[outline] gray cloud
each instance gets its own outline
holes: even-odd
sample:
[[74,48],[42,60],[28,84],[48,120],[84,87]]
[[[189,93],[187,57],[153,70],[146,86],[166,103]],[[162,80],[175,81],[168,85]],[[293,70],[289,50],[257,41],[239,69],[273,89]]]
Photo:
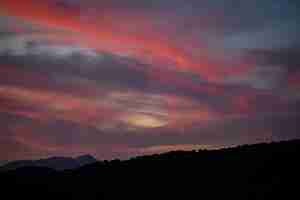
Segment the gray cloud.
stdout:
[[[142,39],[151,37],[153,42],[159,36],[163,41],[171,41],[170,46],[178,47],[189,58],[201,61],[202,54],[198,51],[200,47],[207,49],[210,58],[217,61],[231,61],[228,68],[221,64],[217,67],[233,70],[215,82],[205,80],[201,64],[193,66],[191,71],[185,71],[185,66],[178,66],[159,64],[131,55],[127,52],[100,51],[74,42],[71,44],[66,41],[71,32],[29,23],[17,18],[0,15],[0,121],[2,122],[1,129],[0,146],[10,153],[0,153],[0,159],[20,159],[50,155],[74,155],[74,154],[91,153],[101,158],[124,157],[137,154],[150,148],[168,147],[178,145],[230,146],[234,144],[255,143],[255,142],[299,138],[299,94],[289,88],[289,76],[299,72],[299,1],[261,0],[246,1],[225,0],[199,1],[199,0],[153,0],[153,1],[125,0],[95,1],[95,0],[57,0],[50,3],[54,11],[67,16],[69,10],[74,15],[80,15],[79,22],[93,26],[111,25],[109,31],[132,37],[135,43],[142,34]],[[160,52],[160,47],[149,49],[159,51],[153,56],[166,57],[164,50],[169,51],[168,43]],[[246,73],[237,73],[242,63],[252,68]],[[158,121],[163,124],[173,120],[174,124],[166,127],[156,127],[153,123]],[[142,118],[140,122],[155,128],[138,127],[138,117]],[[141,54],[152,54],[143,49],[143,45],[148,45],[141,42]],[[50,35],[59,36],[59,40],[51,39]],[[124,44],[125,48],[135,44]],[[98,45],[110,45],[104,42]],[[182,53],[169,54],[176,56]],[[110,20],[117,20],[110,24]]]

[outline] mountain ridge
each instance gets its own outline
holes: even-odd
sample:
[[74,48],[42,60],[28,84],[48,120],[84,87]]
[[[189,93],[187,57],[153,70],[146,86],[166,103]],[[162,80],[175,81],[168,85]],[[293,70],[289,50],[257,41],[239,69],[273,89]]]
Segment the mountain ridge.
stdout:
[[[144,159],[149,159],[154,160],[151,158],[158,157],[162,157],[174,154],[179,154],[202,153],[208,153],[208,154],[216,152],[227,152],[240,150],[244,150],[262,147],[267,145],[270,146],[289,144],[300,144],[300,139],[295,139],[293,140],[287,140],[274,142],[267,142],[251,144],[246,144],[226,147],[218,149],[209,150],[205,149],[185,150],[175,150],[163,153],[157,154],[143,155],[130,158],[127,160],[114,159],[110,160],[98,160],[94,157],[92,155],[86,154],[81,155],[74,157],[55,156],[47,158],[43,158],[34,160],[19,160],[7,162],[0,167],[0,171],[15,170],[19,168],[28,167],[42,167],[54,169],[59,171],[68,170],[72,170],[80,168],[86,166],[84,165],[89,165],[97,163],[105,164],[112,163],[117,163],[122,162],[124,163],[136,160]],[[64,163],[65,161],[65,165],[60,165]],[[57,164],[54,163],[56,160]]]
[[85,165],[97,162],[97,159],[90,155],[83,155],[72,158],[74,157],[69,157],[57,156],[46,158],[34,160],[22,160],[12,161],[7,163],[0,167],[0,171],[14,170],[25,167],[45,167],[53,169],[60,171],[65,170],[75,169]]
[[88,199],[92,200],[111,199],[146,199],[195,199],[195,197],[202,199],[242,199],[246,200],[290,199],[298,195],[298,183],[300,179],[300,164],[299,160],[300,150],[300,140],[271,143],[265,143],[250,145],[245,145],[217,150],[173,151],[168,153],[137,157],[123,161],[117,159],[109,161],[99,161],[69,170],[59,171],[44,167],[24,167],[0,173],[2,195],[8,195],[13,199],[42,199],[70,199],[77,200]]

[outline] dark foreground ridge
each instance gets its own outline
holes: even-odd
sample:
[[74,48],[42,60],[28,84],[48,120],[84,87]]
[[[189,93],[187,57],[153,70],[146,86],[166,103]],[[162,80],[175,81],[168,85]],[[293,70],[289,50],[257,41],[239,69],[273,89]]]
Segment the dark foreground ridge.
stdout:
[[180,151],[157,155],[139,157],[124,161],[117,160],[94,163],[72,170],[57,171],[51,168],[37,167],[24,167],[0,173],[1,190],[2,196],[8,195],[9,199],[80,199],[84,200],[101,199],[205,199],[289,199],[298,199],[298,192],[300,173],[300,140],[266,144],[249,145],[219,150],[207,151],[203,150],[186,152]]

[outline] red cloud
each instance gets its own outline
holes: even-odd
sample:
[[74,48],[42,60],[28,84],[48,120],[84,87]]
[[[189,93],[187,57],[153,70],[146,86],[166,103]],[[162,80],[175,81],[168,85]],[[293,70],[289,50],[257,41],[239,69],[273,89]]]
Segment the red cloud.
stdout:
[[293,74],[288,77],[288,81],[289,87],[294,88],[300,88],[300,72]]
[[[210,81],[222,81],[227,74],[239,74],[245,71],[243,66],[233,70],[229,62],[228,64],[212,61],[206,48],[197,48],[197,57],[189,55],[182,49],[178,47],[178,41],[166,39],[162,34],[155,33],[159,30],[154,31],[148,30],[143,32],[143,27],[151,26],[151,18],[140,14],[139,12],[140,17],[135,17],[131,14],[122,12],[122,16],[118,13],[113,11],[107,16],[94,16],[92,23],[88,23],[82,20],[82,15],[78,9],[65,9],[63,12],[52,4],[46,1],[30,0],[1,0],[1,10],[10,14],[21,18],[30,22],[39,24],[51,28],[57,28],[71,31],[81,35],[76,39],[83,45],[88,45],[101,50],[105,50],[111,52],[133,56],[144,61],[157,65],[165,65],[169,64],[176,66],[177,70],[191,72]],[[144,25],[137,33],[127,34],[123,32],[117,31],[114,28],[118,24],[136,24],[136,26]]]

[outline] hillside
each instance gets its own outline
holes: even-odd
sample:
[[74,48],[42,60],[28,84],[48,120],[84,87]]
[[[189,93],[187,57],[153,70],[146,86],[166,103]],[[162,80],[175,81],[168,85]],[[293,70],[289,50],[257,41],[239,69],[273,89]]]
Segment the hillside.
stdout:
[[49,168],[35,167],[25,167],[1,173],[0,177],[3,191],[8,193],[12,198],[41,199],[146,199],[171,199],[175,198],[184,199],[270,199],[278,198],[287,199],[297,193],[298,186],[297,182],[300,177],[299,166],[300,140],[266,144],[249,145],[219,150],[207,151],[203,150],[186,152],[182,151],[173,152],[157,155],[139,157],[124,161],[115,160],[99,162],[81,167],[73,170],[57,171]]

